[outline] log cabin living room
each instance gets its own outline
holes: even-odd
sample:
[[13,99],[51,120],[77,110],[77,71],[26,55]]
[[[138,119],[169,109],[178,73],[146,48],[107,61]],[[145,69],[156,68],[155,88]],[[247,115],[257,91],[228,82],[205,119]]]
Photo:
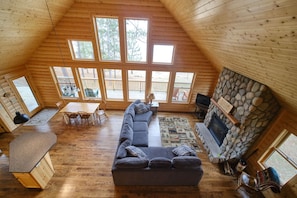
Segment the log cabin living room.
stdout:
[[[297,41],[296,37],[297,23],[297,2],[293,0],[220,0],[124,0],[62,0],[18,1],[9,0],[0,2],[1,30],[0,115],[0,197],[243,197],[297,197],[297,137],[297,98],[295,94],[297,85]],[[270,186],[266,188],[260,185],[259,175],[271,168],[277,177],[277,192]],[[137,164],[135,172],[131,167],[127,168],[127,160],[119,157],[120,146],[125,144],[126,159],[141,159],[141,167]],[[143,117],[146,112],[150,114],[146,123],[141,122],[136,130],[136,117]],[[128,122],[134,124],[131,135],[123,132]],[[181,148],[189,150],[192,156],[179,156]],[[157,153],[164,154],[168,151],[172,159],[159,156],[147,159]],[[69,115],[71,103],[77,113],[73,118]],[[247,179],[254,182],[252,187],[245,183]],[[189,166],[189,161],[196,163],[195,168]],[[118,170],[120,166],[124,166],[122,173]],[[149,150],[159,148],[156,153]],[[129,112],[133,104],[134,112]],[[180,166],[185,160],[187,165]],[[128,173],[132,176],[123,178]],[[169,137],[165,133],[174,135]]]

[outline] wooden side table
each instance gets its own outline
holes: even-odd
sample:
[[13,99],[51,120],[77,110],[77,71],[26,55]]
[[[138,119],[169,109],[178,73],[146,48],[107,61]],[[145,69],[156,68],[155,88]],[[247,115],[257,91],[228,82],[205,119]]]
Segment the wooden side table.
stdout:
[[159,103],[157,102],[152,102],[150,105],[150,109],[153,113],[153,115],[156,115],[158,111],[159,105]]

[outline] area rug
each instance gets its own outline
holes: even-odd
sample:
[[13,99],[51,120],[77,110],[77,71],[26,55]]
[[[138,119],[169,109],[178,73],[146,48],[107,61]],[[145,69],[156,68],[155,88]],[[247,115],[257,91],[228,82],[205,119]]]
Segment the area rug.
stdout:
[[176,117],[159,117],[159,121],[160,131],[162,146],[167,147],[172,147],[179,146],[184,144],[189,146],[193,148],[198,152],[202,152],[202,151],[199,147],[197,142],[196,137],[187,119],[186,118]]
[[47,123],[58,111],[58,109],[56,108],[48,108],[44,109],[39,112],[31,118],[30,119],[30,120],[25,123],[24,126],[34,126],[43,125]]

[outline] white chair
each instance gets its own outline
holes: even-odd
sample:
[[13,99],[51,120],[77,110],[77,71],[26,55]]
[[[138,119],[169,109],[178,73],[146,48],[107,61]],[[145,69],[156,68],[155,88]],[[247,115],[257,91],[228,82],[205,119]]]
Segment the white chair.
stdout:
[[109,119],[108,118],[108,117],[106,113],[105,112],[107,105],[106,101],[102,101],[103,105],[103,107],[101,107],[101,103],[98,109],[96,111],[96,116],[98,120],[99,124],[101,124],[103,120]]

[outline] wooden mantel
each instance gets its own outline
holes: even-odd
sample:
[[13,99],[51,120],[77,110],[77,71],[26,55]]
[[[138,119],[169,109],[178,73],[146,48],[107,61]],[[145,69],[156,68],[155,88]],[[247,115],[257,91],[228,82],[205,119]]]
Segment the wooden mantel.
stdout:
[[211,98],[211,102],[218,108],[219,108],[224,115],[236,126],[239,126],[240,124],[240,122],[231,114],[226,112],[213,98]]

